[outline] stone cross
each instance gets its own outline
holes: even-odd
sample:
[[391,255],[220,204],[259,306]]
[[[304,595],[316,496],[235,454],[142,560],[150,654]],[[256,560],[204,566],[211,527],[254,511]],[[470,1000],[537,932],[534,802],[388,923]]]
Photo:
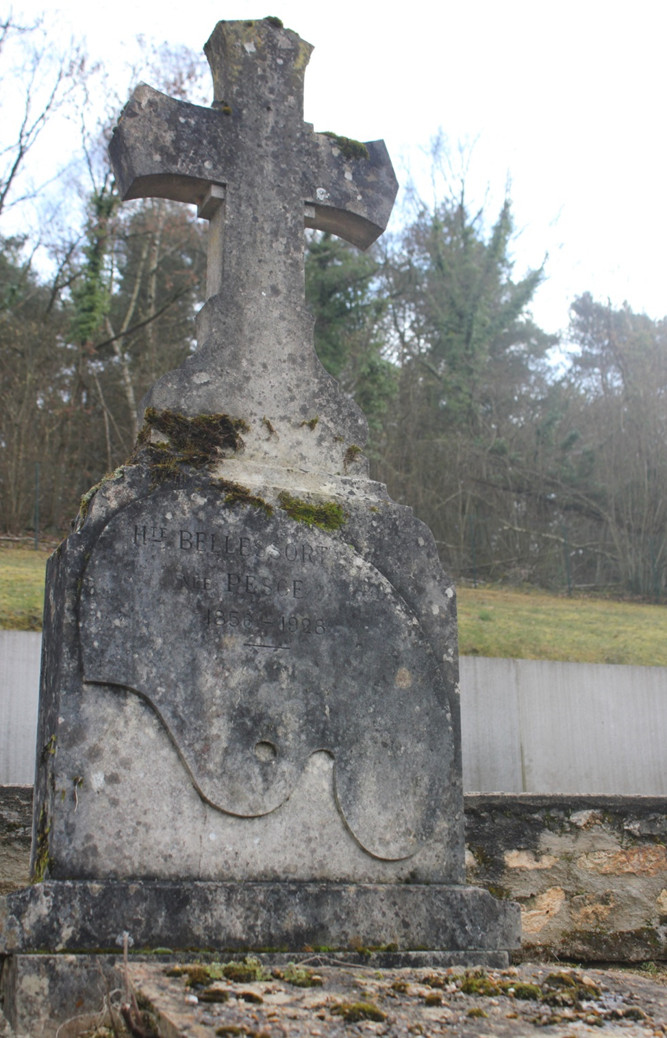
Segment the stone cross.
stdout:
[[277,18],[254,22],[219,22],[204,49],[214,78],[214,100],[210,110],[171,98],[146,85],[138,86],[121,116],[110,150],[122,198],[159,197],[197,204],[199,215],[211,221],[207,290],[209,298],[229,283],[236,298],[248,305],[257,295],[266,291],[277,305],[303,302],[303,226],[329,231],[364,249],[384,231],[398,187],[383,140],[363,145],[331,134],[315,133],[303,120],[303,79],[312,48],[295,33],[282,28]]
[[[136,90],[113,137],[112,153],[120,190],[126,198],[152,195],[194,203],[211,222],[208,299],[198,317],[198,350],[151,387],[140,441],[130,460],[86,494],[74,530],[48,561],[30,888],[0,898],[0,957],[11,955],[1,981],[13,1031],[46,1038],[73,1004],[99,1011],[99,995],[89,978],[111,964],[95,959],[99,949],[144,948],[235,950],[329,948],[346,959],[361,947],[385,949],[384,965],[506,965],[519,936],[519,906],[466,885],[455,596],[428,529],[360,468],[365,424],[361,413],[319,363],[312,347],[312,318],[304,307],[303,222],[366,246],[382,231],[397,187],[383,143],[363,145],[314,132],[302,122],[302,80],[311,47],[275,20],[218,24],[207,46],[217,97],[211,111],[174,100],[144,86]],[[18,1004],[31,989],[40,995],[40,1029]]]
[[303,120],[303,78],[312,47],[273,17],[254,22],[219,22],[205,47],[213,77],[215,100],[210,109],[175,100],[143,84],[136,89],[112,137],[110,153],[120,191],[124,199],[154,196],[197,204],[199,215],[210,220],[207,301],[197,319],[198,350],[176,371],[167,373],[152,388],[143,405],[190,415],[224,413],[245,422],[244,460],[270,461],[322,471],[362,474],[366,464],[360,452],[367,435],[365,417],[320,365],[313,348],[313,323],[304,299],[304,225],[336,234],[365,249],[386,227],[398,185],[383,141],[361,143],[326,133],[316,133]]

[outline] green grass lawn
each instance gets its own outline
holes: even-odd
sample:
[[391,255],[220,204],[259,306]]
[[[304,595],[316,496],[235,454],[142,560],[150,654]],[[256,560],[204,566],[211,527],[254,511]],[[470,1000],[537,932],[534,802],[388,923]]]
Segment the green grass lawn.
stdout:
[[23,546],[19,547],[0,544],[0,628],[24,630],[41,630],[44,590],[45,567],[51,548],[35,550]]
[[667,666],[667,606],[604,600],[595,598],[556,596],[541,592],[508,590],[497,588],[460,589],[458,595],[460,654],[517,658],[657,666]]
[[[459,645],[462,655],[539,659],[556,659],[569,661],[667,666],[667,606],[612,601],[592,598],[556,596],[537,591],[520,591],[489,587],[473,589],[463,587],[458,590]],[[30,548],[0,545],[0,627],[27,630],[40,630],[43,601],[44,569],[49,550],[34,551]]]

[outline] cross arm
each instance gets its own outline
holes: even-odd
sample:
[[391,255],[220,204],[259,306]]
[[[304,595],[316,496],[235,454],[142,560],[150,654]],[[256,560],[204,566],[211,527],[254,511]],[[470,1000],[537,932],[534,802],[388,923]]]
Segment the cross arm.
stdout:
[[306,226],[333,233],[362,249],[368,248],[385,230],[399,186],[384,141],[373,141],[363,145],[327,134],[315,133],[312,137],[312,156],[306,186]]
[[[223,121],[226,117],[220,112],[173,99],[145,84],[140,84],[134,91],[121,115],[110,142],[109,151],[118,187],[123,200],[145,197],[158,197],[201,205],[212,183],[221,183],[222,170],[229,167],[231,158],[225,138]],[[206,150],[200,145],[206,139]]]

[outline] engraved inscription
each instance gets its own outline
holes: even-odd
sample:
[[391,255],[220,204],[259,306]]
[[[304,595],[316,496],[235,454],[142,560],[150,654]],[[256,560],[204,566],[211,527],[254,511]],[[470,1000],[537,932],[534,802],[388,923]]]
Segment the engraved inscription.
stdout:
[[163,525],[133,524],[132,537],[133,543],[138,547],[159,545],[166,549],[173,548],[186,553],[208,554],[218,556],[236,556],[242,558],[256,557],[276,560],[280,559],[290,563],[309,563],[322,565],[330,548],[326,545],[316,544],[306,541],[264,542],[250,535],[200,529],[170,528],[168,522]]
[[[301,602],[309,598],[308,570],[324,565],[328,549],[326,545],[303,541],[272,539],[268,542],[251,534],[199,528],[186,528],[166,522],[160,525],[134,524],[132,537],[135,547],[175,554],[179,562],[173,576],[173,590],[195,593],[194,607],[201,615],[203,627],[214,630],[224,628],[226,633],[246,633],[262,640],[243,644],[269,648],[289,648],[293,637],[326,634],[326,620],[321,614],[327,603],[317,602],[317,614],[276,611],[271,608],[274,600]],[[260,608],[241,611],[230,606],[228,601],[256,603]],[[284,576],[284,570],[302,570],[302,575]],[[234,569],[218,568],[220,563],[228,565],[233,561]],[[190,568],[189,562],[197,559],[197,569]]]
[[283,597],[303,598],[305,593],[303,579],[297,579],[290,581],[283,579],[278,579],[273,583],[266,579],[259,582],[250,574],[227,573],[225,584],[222,590],[229,593],[239,595],[276,595]]
[[[84,682],[132,690],[155,708],[201,796],[215,808],[243,818],[263,815],[278,808],[291,795],[312,752],[325,749],[334,759],[335,800],[348,828],[369,853],[388,860],[411,856],[434,833],[433,805],[443,803],[456,761],[451,748],[448,693],[442,669],[418,620],[395,587],[362,553],[336,535],[305,528],[282,514],[267,515],[250,507],[224,508],[216,491],[204,499],[201,484],[161,488],[117,513],[100,533],[85,570],[78,611]],[[418,781],[406,780],[406,761]]]
[[250,538],[245,536],[235,538],[207,532],[203,530],[199,531],[179,530],[178,535],[178,547],[184,551],[206,552],[218,555],[238,555],[242,557],[246,557],[251,554]]
[[166,530],[162,527],[134,524],[134,543],[138,545],[140,544],[155,543],[161,542],[164,538]]
[[250,613],[242,614],[234,610],[212,609],[205,610],[204,622],[208,625],[233,628],[240,628],[246,631],[255,630],[264,635],[269,628],[275,627],[280,633],[299,634],[314,634],[321,635],[326,632],[325,619],[299,615],[281,616],[277,619],[268,619],[257,617]]
[[180,587],[195,591],[206,591],[211,590],[211,578],[197,573],[190,574],[184,571],[177,573],[176,582],[176,588]]

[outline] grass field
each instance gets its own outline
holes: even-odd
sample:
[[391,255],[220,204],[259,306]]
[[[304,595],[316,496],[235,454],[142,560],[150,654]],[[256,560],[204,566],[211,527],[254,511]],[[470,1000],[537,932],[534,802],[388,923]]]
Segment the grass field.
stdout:
[[9,546],[0,543],[0,628],[26,630],[37,630],[41,628],[44,588],[45,565],[51,549],[41,549],[36,551],[27,547]]
[[460,589],[458,595],[460,652],[465,655],[497,656],[513,658],[546,659],[582,662],[667,666],[667,606],[624,602],[582,597],[560,597],[537,591],[521,591],[490,588]]
[[[660,666],[667,666],[667,606],[630,603],[580,597],[560,597],[536,591],[522,591],[493,587],[471,589],[463,587],[458,590],[460,652],[466,655]],[[0,627],[37,631],[41,625],[45,563],[50,551],[0,545]]]

